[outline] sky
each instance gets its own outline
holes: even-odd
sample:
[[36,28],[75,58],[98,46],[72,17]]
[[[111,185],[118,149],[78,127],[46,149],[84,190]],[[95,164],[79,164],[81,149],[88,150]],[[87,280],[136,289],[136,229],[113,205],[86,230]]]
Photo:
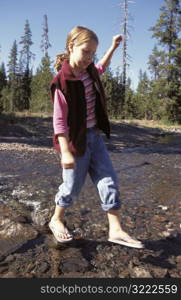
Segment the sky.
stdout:
[[[0,0],[0,43],[1,47],[0,58],[0,63],[4,62],[7,67],[8,57],[15,39],[19,43],[24,33],[24,26],[27,19],[29,21],[32,37],[33,44],[30,50],[37,56],[33,62],[34,72],[41,62],[42,53],[40,48],[42,31],[43,16],[46,14],[48,18],[49,34],[49,39],[52,46],[49,50],[49,55],[53,61],[57,54],[64,52],[66,39],[68,33],[74,26],[81,25],[89,28],[96,32],[99,39],[99,45],[97,51],[97,56],[99,60],[111,45],[113,36],[118,34],[122,34],[121,27],[121,20],[122,10],[120,3],[124,0],[32,0]],[[164,4],[165,0],[130,0],[129,7],[130,18],[129,25],[130,37],[128,43],[128,53],[131,59],[129,62],[128,75],[132,81],[132,87],[135,89],[137,85],[139,70],[148,71],[148,59],[156,42],[152,37],[152,33],[149,28],[155,25],[160,15],[160,9]],[[114,72],[118,66],[122,70],[122,64],[121,45],[116,50],[112,58],[110,67]],[[21,45],[18,44],[18,50],[21,50]]]

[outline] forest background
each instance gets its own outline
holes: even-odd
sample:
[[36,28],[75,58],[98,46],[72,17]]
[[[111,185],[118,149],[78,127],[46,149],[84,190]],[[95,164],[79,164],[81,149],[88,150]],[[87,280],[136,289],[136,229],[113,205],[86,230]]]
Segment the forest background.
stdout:
[[[163,4],[160,8],[159,16],[154,25],[147,29],[152,32],[152,39],[154,39],[154,46],[147,60],[148,69],[143,71],[140,67],[136,88],[133,88],[132,80],[129,75],[129,68],[132,62],[129,52],[129,41],[132,31],[131,26],[130,5],[137,5],[136,1],[122,0],[119,4],[118,8],[120,12],[120,31],[124,37],[120,55],[120,65],[112,71],[111,64],[101,79],[106,91],[108,111],[110,117],[118,120],[125,119],[134,119],[161,120],[165,122],[181,123],[181,0],[163,0]],[[0,60],[0,113],[3,114],[20,112],[39,113],[52,113],[52,104],[50,100],[50,92],[49,90],[50,82],[55,73],[53,69],[54,62],[52,57],[50,57],[51,39],[49,35],[48,14],[44,14],[41,19],[43,19],[41,40],[39,42],[42,53],[41,61],[35,71],[32,65],[36,55],[32,52],[33,38],[29,19],[25,20],[24,33],[20,38],[19,42],[15,39],[9,52],[6,64],[3,59],[3,51],[1,51]],[[3,48],[3,44],[0,39],[1,50]],[[96,56],[96,61],[100,58]]]

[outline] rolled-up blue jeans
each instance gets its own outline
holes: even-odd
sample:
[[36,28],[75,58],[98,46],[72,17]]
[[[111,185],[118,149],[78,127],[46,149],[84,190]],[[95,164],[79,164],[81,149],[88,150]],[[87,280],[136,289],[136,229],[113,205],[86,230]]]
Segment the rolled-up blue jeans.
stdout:
[[59,190],[55,197],[56,205],[63,207],[67,207],[71,206],[74,200],[77,199],[86,179],[86,175],[89,174],[98,191],[101,201],[102,210],[106,211],[118,209],[120,206],[120,195],[117,182],[117,178],[110,159],[107,149],[105,145],[102,137],[96,128],[92,128],[87,130],[87,142],[85,154],[81,156],[75,158],[75,168],[69,169],[63,168],[62,176],[63,180],[62,184],[59,186]]

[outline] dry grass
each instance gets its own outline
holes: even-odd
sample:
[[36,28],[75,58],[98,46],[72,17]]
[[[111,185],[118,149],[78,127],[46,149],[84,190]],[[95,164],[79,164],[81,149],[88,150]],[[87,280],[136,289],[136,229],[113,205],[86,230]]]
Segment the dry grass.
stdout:
[[43,118],[52,117],[52,113],[42,113],[44,112],[40,113],[42,112],[37,113],[33,113],[27,110],[28,111],[18,112],[8,113],[4,113],[2,114],[9,116],[7,115],[11,115],[15,117],[38,117]]
[[181,124],[165,122],[161,121],[147,120],[143,119],[143,120],[132,119],[130,120],[120,120],[122,121],[116,120],[111,120],[115,122],[120,122],[133,125],[144,127],[153,128],[157,128],[163,130],[174,130],[176,129],[181,130]]
[[[157,128],[163,130],[171,130],[171,131],[176,129],[180,131],[181,129],[181,124],[176,123],[172,123],[161,121],[148,120],[144,119],[143,120],[131,119],[127,119],[125,120],[121,119],[119,120],[115,119],[111,119],[111,121],[118,123],[124,123],[138,126],[152,128]],[[52,117],[52,113],[33,113],[29,111],[22,111],[24,112],[7,113],[3,113],[2,117],[3,115],[7,120],[9,116],[12,119],[27,117],[47,118]]]

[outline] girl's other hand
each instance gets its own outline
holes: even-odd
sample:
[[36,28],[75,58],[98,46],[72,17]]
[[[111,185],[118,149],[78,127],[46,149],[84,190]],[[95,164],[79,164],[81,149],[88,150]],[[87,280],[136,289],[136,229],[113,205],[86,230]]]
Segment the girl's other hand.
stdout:
[[114,37],[113,35],[112,46],[114,50],[120,45],[120,44],[123,39],[122,35],[115,35]]
[[62,153],[61,162],[62,167],[66,169],[73,169],[75,166],[75,159],[72,153],[68,151]]

